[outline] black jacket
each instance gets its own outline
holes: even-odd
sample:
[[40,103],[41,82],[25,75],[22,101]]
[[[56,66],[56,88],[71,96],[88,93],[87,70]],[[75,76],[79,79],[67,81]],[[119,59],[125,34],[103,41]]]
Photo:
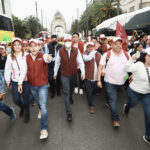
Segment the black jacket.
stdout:
[[[55,53],[55,47],[56,49],[56,53],[57,53],[62,46],[61,44],[58,44],[55,46],[51,43],[48,44],[49,54],[52,54],[52,57],[54,58],[57,56],[54,56],[58,54],[56,54]],[[53,60],[52,62],[48,64],[48,78],[51,79],[53,78],[54,72],[54,67],[55,63]]]

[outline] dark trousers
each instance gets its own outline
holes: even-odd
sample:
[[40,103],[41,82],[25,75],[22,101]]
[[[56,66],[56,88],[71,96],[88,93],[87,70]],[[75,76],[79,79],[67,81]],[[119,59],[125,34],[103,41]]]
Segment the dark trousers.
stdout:
[[92,81],[85,79],[84,81],[86,90],[87,100],[88,98],[88,103],[89,107],[95,106],[93,104],[93,95],[94,95],[98,92],[99,92],[100,89],[97,87],[97,81]]
[[76,81],[75,87],[77,87],[81,89],[83,89],[84,82],[81,78],[81,72],[82,71],[78,70]]
[[64,94],[64,100],[66,109],[66,113],[68,114],[72,114],[70,104],[70,99],[72,98],[72,94],[76,83],[76,75],[72,75],[74,76],[61,76],[61,80]]
[[56,92],[59,93],[60,93],[61,87],[61,77],[59,72],[56,79],[56,80],[52,78],[49,79],[50,88],[50,92],[51,94],[55,94]]
[[[30,87],[30,86],[28,82],[23,82],[23,86],[22,84],[23,88],[23,92],[20,94],[18,91],[18,84],[17,82],[13,82],[12,80],[12,94],[14,103],[20,107],[20,109],[24,108],[25,110],[25,115],[29,115],[29,106],[30,108],[29,101]],[[23,98],[23,101],[20,99]]]

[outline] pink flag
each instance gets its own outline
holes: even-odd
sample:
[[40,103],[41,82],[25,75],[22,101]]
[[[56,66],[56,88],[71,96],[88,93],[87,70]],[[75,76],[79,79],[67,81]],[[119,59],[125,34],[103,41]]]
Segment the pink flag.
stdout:
[[120,37],[123,41],[123,50],[127,51],[128,45],[128,37],[125,30],[124,29],[121,24],[117,21],[116,30],[116,37]]

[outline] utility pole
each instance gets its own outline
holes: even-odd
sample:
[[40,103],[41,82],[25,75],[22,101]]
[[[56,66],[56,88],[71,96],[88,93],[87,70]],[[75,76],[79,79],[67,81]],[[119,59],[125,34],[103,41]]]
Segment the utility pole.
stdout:
[[86,37],[88,37],[88,0],[86,0]]
[[35,3],[36,8],[36,12],[37,24],[37,36],[39,31],[38,22],[38,11],[37,4],[37,0]]
[[43,14],[41,9],[41,24],[43,28]]
[[120,5],[120,0],[117,0],[117,17],[119,15]]
[[78,24],[77,28],[77,32],[79,32],[79,8],[77,8],[77,19],[78,23],[77,26]]
[[140,2],[140,9],[142,9],[142,2],[143,4],[142,0]]

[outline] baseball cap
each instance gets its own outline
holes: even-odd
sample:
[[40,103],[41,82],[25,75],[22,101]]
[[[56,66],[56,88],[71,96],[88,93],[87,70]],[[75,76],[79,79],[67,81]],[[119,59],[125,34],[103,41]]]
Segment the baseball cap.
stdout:
[[116,41],[121,41],[122,43],[122,39],[119,37],[114,37],[113,39],[113,43],[118,42]]
[[100,34],[99,38],[100,36],[100,39],[106,39],[106,36],[104,34]]
[[68,34],[64,36],[64,41],[72,41],[72,36]]
[[15,43],[13,42],[18,41],[22,43],[22,40],[20,38],[16,37],[12,39],[11,43]]
[[86,46],[90,46],[88,45],[94,46],[94,43],[92,42],[87,42]]
[[5,49],[5,47],[1,45],[0,46],[1,49]]
[[35,39],[31,39],[29,42],[29,46],[31,43],[34,43],[38,45],[39,43],[39,41]]

